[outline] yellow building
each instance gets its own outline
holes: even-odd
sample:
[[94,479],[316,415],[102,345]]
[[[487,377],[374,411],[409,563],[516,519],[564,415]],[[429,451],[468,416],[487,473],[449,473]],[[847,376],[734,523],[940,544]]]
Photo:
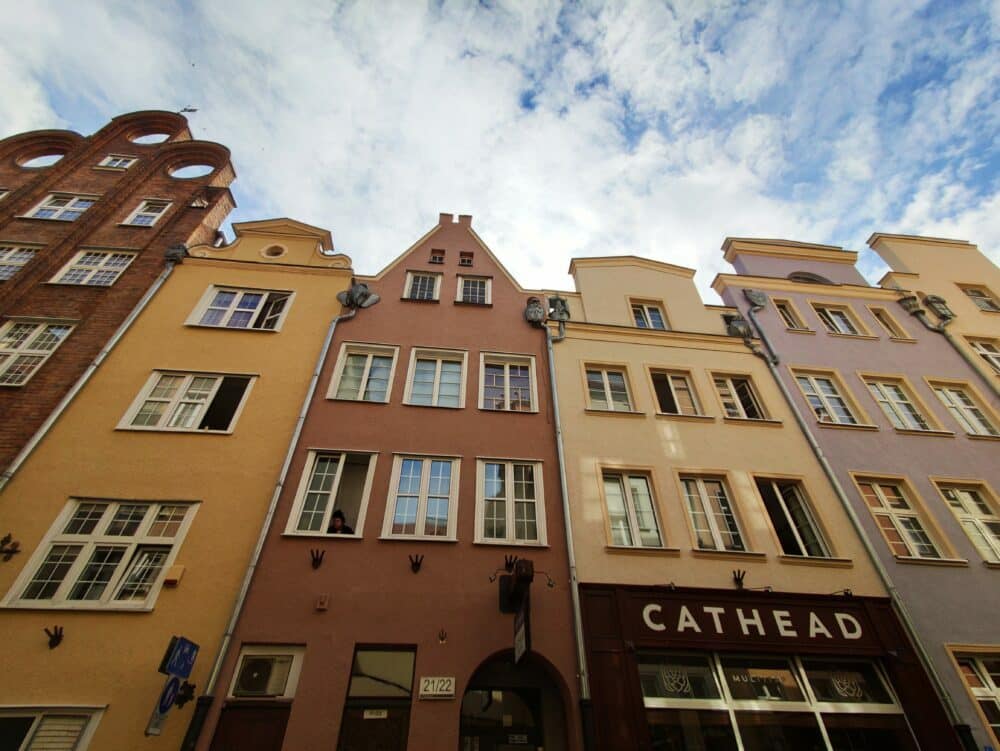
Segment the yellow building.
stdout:
[[173,634],[201,645],[190,681],[203,691],[273,494],[329,325],[341,311],[336,295],[351,286],[351,259],[333,254],[330,232],[284,218],[235,224],[236,240],[226,247],[191,247],[111,352],[0,494],[0,532],[10,532],[22,551],[0,565],[0,635],[7,655],[0,695],[0,736],[20,749],[178,749],[191,716],[192,705],[169,712],[158,737],[143,737],[166,678],[157,669]]

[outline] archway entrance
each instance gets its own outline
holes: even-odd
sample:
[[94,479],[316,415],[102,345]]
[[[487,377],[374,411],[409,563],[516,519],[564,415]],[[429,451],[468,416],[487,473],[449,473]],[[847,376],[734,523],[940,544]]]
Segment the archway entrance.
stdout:
[[473,674],[462,700],[461,709],[459,751],[563,751],[567,748],[565,713],[560,691],[547,666],[540,660],[529,655],[518,665],[514,665],[512,650],[487,659]]

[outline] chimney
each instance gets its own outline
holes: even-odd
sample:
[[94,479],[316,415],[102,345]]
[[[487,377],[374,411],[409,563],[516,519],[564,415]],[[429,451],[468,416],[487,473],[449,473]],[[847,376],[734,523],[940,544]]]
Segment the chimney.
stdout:
[[439,225],[442,226],[449,225],[455,222],[454,215],[450,213],[439,213]]
[[458,223],[463,226],[471,228],[472,216],[470,215],[459,215],[458,219]]

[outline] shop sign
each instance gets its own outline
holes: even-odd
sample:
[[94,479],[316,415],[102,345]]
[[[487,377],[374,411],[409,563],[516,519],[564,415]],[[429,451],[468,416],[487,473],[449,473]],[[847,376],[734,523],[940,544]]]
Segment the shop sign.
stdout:
[[388,718],[388,709],[365,709],[363,712],[363,720],[380,720]]
[[419,678],[419,693],[418,695],[420,699],[447,699],[454,698],[455,694],[455,676],[432,676]]

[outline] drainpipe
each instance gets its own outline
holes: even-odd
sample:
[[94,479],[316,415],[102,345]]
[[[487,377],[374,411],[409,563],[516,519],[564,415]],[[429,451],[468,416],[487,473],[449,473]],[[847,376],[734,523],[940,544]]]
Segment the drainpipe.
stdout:
[[58,404],[17,455],[0,475],[0,492],[5,487],[93,375],[172,273],[176,265],[182,263],[188,249],[182,244],[170,245],[165,254],[166,263],[164,268],[116,331]]
[[[919,637],[904,602],[865,531],[846,493],[776,368],[780,360],[764,329],[757,320],[756,313],[764,307],[767,299],[765,294],[757,290],[743,289],[744,295],[749,303],[748,316],[753,326],[753,331],[749,326],[736,324],[731,330],[742,337],[753,353],[765,361],[784,398],[790,407],[798,425],[831,484],[886,589],[903,625],[932,681],[935,691],[945,707],[950,721],[963,745],[969,751],[979,751],[972,736],[970,726],[961,722],[961,718],[930,656]],[[754,329],[766,347],[765,353],[750,340]]]
[[219,676],[263,549],[303,426],[334,336],[338,323],[353,318],[361,307],[368,307],[378,301],[379,295],[368,292],[367,285],[355,283],[349,291],[338,293],[338,299],[349,311],[334,318],[328,328],[281,467],[257,541],[246,570],[229,620],[207,681],[205,691],[198,699],[187,731],[181,745],[181,751],[193,751],[196,745],[214,699],[214,693]]

